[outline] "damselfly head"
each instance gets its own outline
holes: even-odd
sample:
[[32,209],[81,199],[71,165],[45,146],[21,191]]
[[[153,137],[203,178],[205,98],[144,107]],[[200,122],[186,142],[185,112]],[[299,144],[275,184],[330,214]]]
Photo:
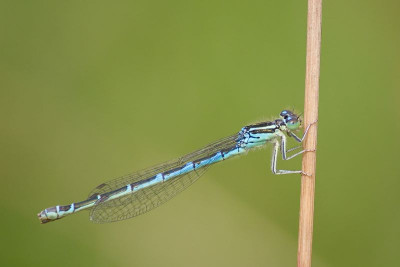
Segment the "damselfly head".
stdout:
[[285,123],[287,128],[292,131],[297,129],[300,127],[301,123],[301,121],[300,116],[297,115],[292,112],[293,111],[287,110],[283,110],[280,114],[280,115]]

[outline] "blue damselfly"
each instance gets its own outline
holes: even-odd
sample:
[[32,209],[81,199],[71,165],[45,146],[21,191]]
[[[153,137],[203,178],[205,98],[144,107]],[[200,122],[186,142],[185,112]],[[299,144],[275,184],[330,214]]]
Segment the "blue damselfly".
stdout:
[[293,137],[299,144],[303,141],[311,125],[307,126],[301,139],[293,133],[300,128],[301,118],[289,110],[283,110],[280,114],[280,118],[272,121],[261,122],[243,127],[238,133],[215,142],[201,149],[177,159],[128,175],[101,184],[94,189],[86,200],[68,205],[58,205],[41,211],[38,216],[41,223],[51,222],[82,210],[90,210],[90,219],[95,222],[100,223],[112,222],[127,219],[144,213],[164,203],[196,181],[212,164],[243,154],[251,149],[263,146],[268,142],[273,143],[273,151],[271,163],[271,169],[274,174],[285,174],[302,173],[302,171],[277,170],[277,156],[280,148],[283,160],[288,160],[310,150],[302,150],[290,156],[286,153],[302,147],[300,146],[287,150],[287,137]]

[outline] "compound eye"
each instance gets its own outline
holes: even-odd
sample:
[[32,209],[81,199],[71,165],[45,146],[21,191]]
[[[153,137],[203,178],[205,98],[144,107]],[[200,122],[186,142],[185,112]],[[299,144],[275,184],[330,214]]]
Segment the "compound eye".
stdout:
[[283,110],[280,114],[281,116],[285,116],[286,115],[287,117],[288,111],[287,110]]

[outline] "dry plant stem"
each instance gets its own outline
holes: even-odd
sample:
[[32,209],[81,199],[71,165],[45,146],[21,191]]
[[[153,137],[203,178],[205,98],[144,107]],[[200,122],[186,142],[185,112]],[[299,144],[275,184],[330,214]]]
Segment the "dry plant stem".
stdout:
[[[305,96],[304,125],[308,125],[318,120],[319,77],[320,75],[320,55],[321,33],[321,24],[322,0],[308,0],[307,44],[306,67]],[[312,175],[310,176],[302,175],[301,182],[300,210],[299,225],[298,248],[297,266],[306,267],[311,266],[313,227],[314,205],[315,175],[316,163],[316,152],[304,153],[302,165],[302,172]],[[317,123],[310,128],[310,130],[304,144],[304,149],[311,150],[316,149],[317,141]]]

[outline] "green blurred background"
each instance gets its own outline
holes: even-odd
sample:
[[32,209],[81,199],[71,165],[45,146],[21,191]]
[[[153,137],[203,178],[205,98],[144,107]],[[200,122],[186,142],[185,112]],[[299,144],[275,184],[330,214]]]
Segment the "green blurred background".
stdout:
[[[2,1],[0,5],[1,38],[0,63],[0,208],[1,214],[0,265],[8,266],[296,266],[300,176],[273,176],[269,169],[270,149],[256,151],[244,157],[214,166],[193,186],[156,210],[134,219],[112,224],[97,225],[88,221],[88,213],[84,212],[47,225],[40,225],[35,213],[49,206],[83,200],[92,188],[106,180],[180,156],[237,131],[244,125],[261,120],[275,118],[284,107],[303,110],[307,1],[171,1]],[[400,32],[399,1],[342,1],[324,1],[321,70],[319,128],[313,254],[313,266],[400,266],[400,193],[399,135],[400,125]],[[279,162],[281,168],[299,169],[301,161]]]

